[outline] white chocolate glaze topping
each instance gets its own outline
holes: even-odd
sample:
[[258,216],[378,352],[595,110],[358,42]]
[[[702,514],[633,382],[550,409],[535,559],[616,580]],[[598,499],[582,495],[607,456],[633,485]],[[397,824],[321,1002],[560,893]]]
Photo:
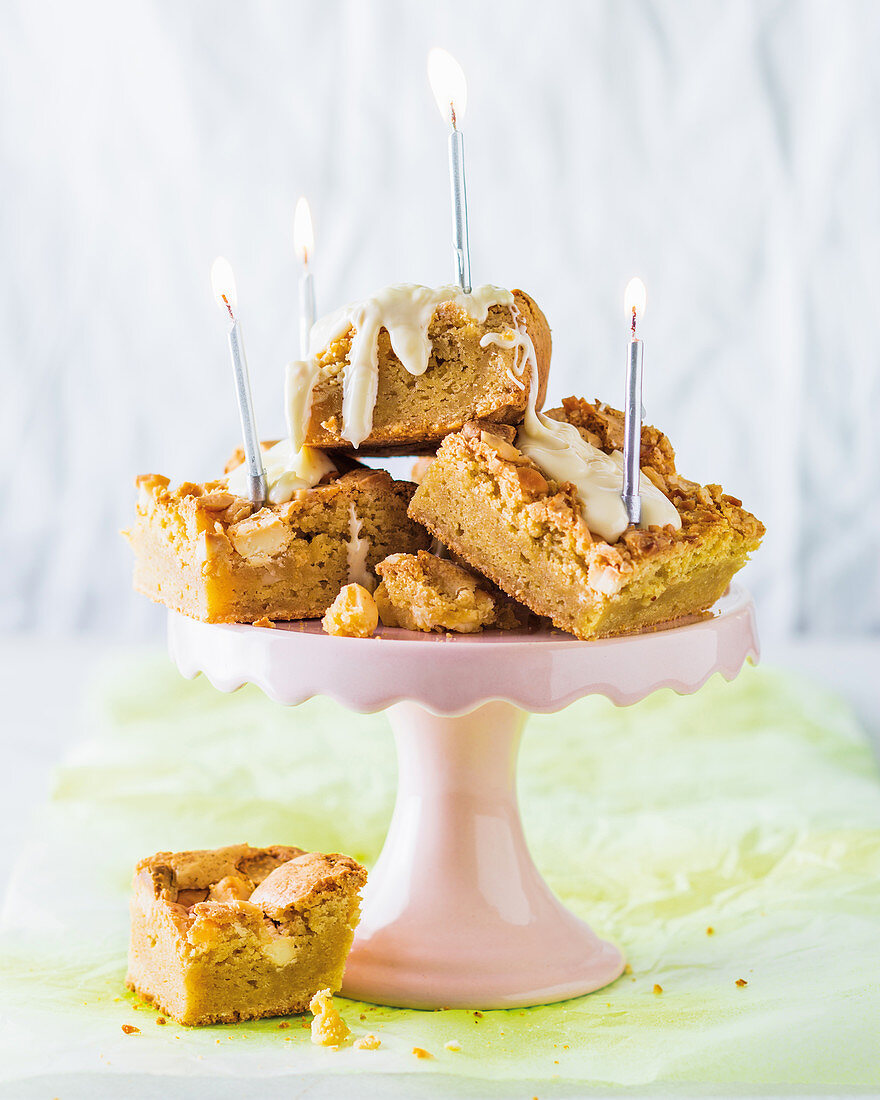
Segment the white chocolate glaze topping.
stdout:
[[[314,487],[326,475],[335,471],[336,467],[323,451],[310,447],[294,448],[290,439],[283,439],[262,454],[268,490],[267,499],[270,504],[280,504],[289,501],[297,491]],[[227,482],[229,492],[246,497],[248,493],[247,466],[244,462],[229,474]]]
[[[517,433],[516,446],[534,461],[544,473],[559,483],[573,482],[581,502],[583,517],[590,531],[610,543],[614,543],[629,526],[627,513],[621,497],[623,477],[623,456],[618,450],[609,455],[585,440],[574,425],[557,421],[535,410],[535,398],[538,390],[536,357],[531,339],[514,304],[512,308],[516,329],[514,341],[520,351],[513,371],[521,378],[527,362],[530,368],[531,384],[524,421]],[[681,527],[681,519],[673,503],[644,475],[640,480],[641,510],[641,527],[670,525],[677,529]],[[496,340],[495,334],[486,334],[480,344]]]

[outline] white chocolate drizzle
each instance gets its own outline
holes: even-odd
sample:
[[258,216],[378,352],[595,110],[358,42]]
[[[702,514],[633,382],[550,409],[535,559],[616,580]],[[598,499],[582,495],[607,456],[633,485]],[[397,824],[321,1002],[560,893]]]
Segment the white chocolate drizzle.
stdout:
[[319,373],[315,358],[325,348],[353,328],[354,333],[343,377],[342,436],[357,448],[370,435],[378,391],[378,338],[383,327],[388,332],[392,348],[406,371],[415,377],[424,374],[430,361],[432,346],[427,332],[436,308],[444,302],[454,302],[475,322],[484,323],[492,305],[513,306],[514,300],[511,291],[488,285],[474,288],[468,295],[455,285],[431,288],[414,284],[391,285],[363,300],[343,307],[316,322],[310,333],[310,363],[291,365],[300,368],[299,376],[309,380],[309,397],[292,408],[299,426],[292,436],[304,440],[307,429],[311,389]]
[[[614,543],[629,526],[627,513],[621,497],[623,478],[623,456],[619,450],[608,455],[585,440],[574,425],[552,419],[535,409],[538,386],[537,361],[533,345],[517,307],[512,305],[515,328],[514,342],[518,349],[514,372],[521,377],[528,362],[530,369],[531,384],[524,421],[517,433],[516,446],[535,462],[544,473],[560,484],[570,482],[574,485],[581,503],[583,517],[590,531],[610,543]],[[671,501],[646,477],[640,478],[641,514],[640,527],[669,525],[677,529],[681,527],[681,518]],[[482,337],[481,345],[495,341],[495,333]]]
[[[484,347],[492,344],[509,350],[514,347],[522,347],[518,337],[518,333],[512,330],[505,330],[499,333],[488,333],[481,338],[480,345]],[[512,383],[521,390],[525,390],[525,383],[522,378],[523,371],[526,364],[526,356],[518,356],[512,369],[508,367],[507,374]],[[511,307],[514,317],[515,325],[520,314],[516,307]]]
[[354,503],[349,504],[349,538],[346,543],[348,570],[348,583],[358,583],[372,592],[376,586],[376,579],[367,567],[367,557],[371,548],[371,542],[369,538],[362,535],[363,525],[355,510]]
[[[326,475],[335,471],[336,467],[323,451],[307,447],[295,449],[289,439],[283,439],[262,454],[267,483],[267,501],[272,504],[280,504],[289,501],[297,491],[313,488]],[[227,481],[228,491],[238,496],[248,497],[248,481],[246,463],[242,463],[229,474]]]
[[289,437],[294,450],[299,450],[304,446],[311,409],[313,387],[321,370],[315,358],[303,361],[294,361],[287,364],[285,382],[285,405]]
[[[280,441],[262,455],[267,484],[267,501],[272,504],[287,503],[297,491],[313,488],[328,474],[335,472],[336,467],[323,450],[303,446],[303,442],[310,409],[312,388],[319,369],[314,360],[292,362],[287,365],[285,381],[285,401],[289,438]],[[228,476],[227,483],[229,491],[241,496],[248,496],[248,480],[244,462]]]

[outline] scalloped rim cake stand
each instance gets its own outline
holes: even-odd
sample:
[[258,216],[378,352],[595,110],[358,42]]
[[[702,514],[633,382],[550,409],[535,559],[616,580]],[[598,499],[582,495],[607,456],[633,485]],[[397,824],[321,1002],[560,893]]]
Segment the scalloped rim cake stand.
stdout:
[[682,626],[621,638],[582,643],[562,632],[488,632],[478,635],[426,635],[388,628],[367,639],[329,637],[317,623],[280,624],[274,629],[242,625],[208,625],[171,612],[169,619],[169,650],[181,673],[190,679],[202,671],[217,689],[228,692],[253,682],[275,701],[293,706],[316,695],[328,696],[360,714],[388,709],[398,751],[398,794],[386,841],[365,890],[363,913],[346,969],[343,994],[356,999],[405,1007],[509,1008],[547,1003],[591,992],[617,979],[625,965],[620,949],[599,937],[556,899],[534,865],[525,840],[516,797],[516,757],[527,713],[551,713],[588,694],[603,694],[618,705],[629,705],[664,686],[682,694],[694,693],[716,671],[733,680],[747,658],[757,660],[759,652],[753,603],[745,590],[733,585],[707,618]]

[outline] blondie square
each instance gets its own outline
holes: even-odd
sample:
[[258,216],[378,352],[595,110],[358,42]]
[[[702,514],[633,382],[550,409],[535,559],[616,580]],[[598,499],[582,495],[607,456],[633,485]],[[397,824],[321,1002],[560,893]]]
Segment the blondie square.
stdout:
[[315,993],[323,989],[338,991],[359,916],[359,892],[367,880],[365,869],[347,855],[324,855],[284,846],[261,848],[239,845],[219,849],[173,853],[162,852],[141,861],[136,868],[131,905],[131,933],[127,986],[183,1025],[201,1025],[304,1012]]
[[[424,525],[453,552],[537,614],[550,617],[555,625],[584,639],[634,632],[704,611],[714,604],[764,536],[764,526],[718,485],[701,486],[677,475],[673,449],[662,432],[647,426],[642,430],[641,472],[677,507],[682,527],[628,528],[612,545],[588,530],[574,484],[555,482],[516,446],[514,429],[478,422],[447,438],[428,467],[410,505],[410,516]],[[609,454],[623,447],[623,414],[603,404],[571,397],[547,416],[573,424],[590,444]]]
[[134,589],[178,612],[212,623],[320,618],[343,586],[351,581],[374,586],[374,567],[392,552],[415,552],[429,544],[427,532],[406,516],[414,484],[395,480],[385,471],[358,466],[313,488],[299,491],[285,504],[268,504],[256,511],[248,500],[229,492],[224,480],[203,484],[185,483],[172,490],[168,479],[157,474],[137,477],[138,497],[136,521],[126,535],[135,553]]
[[[520,324],[527,331],[535,348],[538,386],[535,398],[538,409],[543,405],[550,363],[551,337],[548,323],[537,304],[523,291],[505,292],[511,304],[492,305],[484,322],[476,321],[455,301],[440,302],[432,314],[425,336],[431,348],[427,367],[421,375],[408,372],[393,347],[398,333],[391,319],[378,330],[374,352],[377,379],[368,434],[359,443],[358,454],[411,454],[434,450],[441,439],[475,417],[513,425],[521,420],[529,398],[531,377],[517,373],[518,349],[506,336]],[[351,451],[343,410],[345,382],[358,329],[352,323],[317,351],[313,362],[317,372],[311,391],[311,403],[305,442],[315,448]],[[408,336],[404,325],[399,338]]]

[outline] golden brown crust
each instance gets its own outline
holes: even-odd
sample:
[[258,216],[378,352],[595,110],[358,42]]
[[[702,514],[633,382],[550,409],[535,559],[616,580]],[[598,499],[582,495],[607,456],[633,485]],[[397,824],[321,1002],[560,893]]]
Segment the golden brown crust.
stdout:
[[[554,419],[571,423],[580,429],[585,438],[595,446],[607,453],[624,448],[624,413],[598,400],[592,403],[574,396],[563,399],[563,408],[547,410],[546,415]],[[669,440],[659,429],[643,424],[641,430],[641,443],[640,466],[653,468],[662,474],[675,474],[675,454]]]
[[196,850],[173,853],[160,852],[139,861],[136,866],[136,874],[146,871],[153,881],[155,894],[175,902],[180,890],[205,890],[227,877],[237,875],[248,879],[254,887],[263,881],[270,873],[283,864],[304,854],[304,850],[296,847],[276,845],[263,848],[254,848],[247,844],[238,844],[211,850]]
[[[550,327],[543,312],[534,300],[524,291],[514,289],[513,294],[516,305],[522,315],[527,330],[535,350],[538,380],[538,391],[536,399],[536,409],[541,410],[546,399],[552,349],[552,340]],[[515,420],[504,420],[508,423],[520,423],[522,418]],[[522,408],[523,413],[526,407],[524,402]]]
[[253,892],[249,900],[272,919],[278,920],[287,918],[293,909],[308,908],[329,891],[341,889],[359,889],[367,882],[366,870],[351,857],[336,853],[325,855],[317,853],[303,853],[273,870]]

